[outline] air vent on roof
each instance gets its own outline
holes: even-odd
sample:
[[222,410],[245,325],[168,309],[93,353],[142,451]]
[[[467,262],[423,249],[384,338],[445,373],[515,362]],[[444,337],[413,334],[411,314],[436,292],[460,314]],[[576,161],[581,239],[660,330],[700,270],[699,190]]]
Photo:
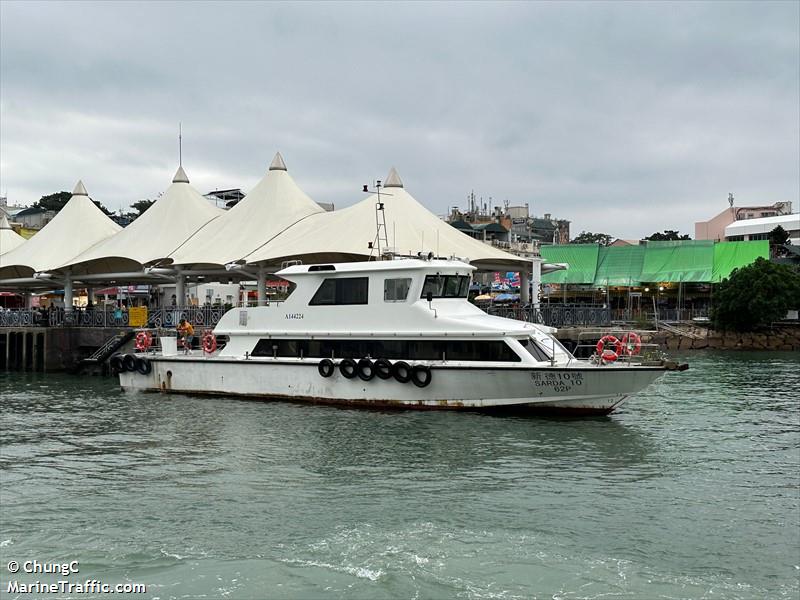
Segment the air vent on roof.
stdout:
[[335,271],[336,269],[334,265],[313,265],[309,267],[308,272],[323,271]]

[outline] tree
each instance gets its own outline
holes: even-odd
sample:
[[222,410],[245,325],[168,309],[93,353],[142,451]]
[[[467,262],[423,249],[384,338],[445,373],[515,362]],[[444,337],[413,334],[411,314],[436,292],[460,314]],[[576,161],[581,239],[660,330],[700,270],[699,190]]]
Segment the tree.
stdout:
[[769,232],[769,239],[770,245],[775,246],[781,246],[785,244],[789,239],[789,235],[787,231],[781,226],[779,225]]
[[141,216],[148,208],[154,204],[155,200],[145,199],[133,203],[129,206],[138,212],[135,217]]
[[59,192],[43,196],[42,196],[38,202],[34,204],[34,207],[38,207],[45,210],[60,211],[72,197],[72,194],[66,191],[61,191]]
[[691,240],[691,238],[688,234],[680,235],[678,231],[674,230],[664,230],[663,233],[657,232],[649,236],[643,239],[645,240],[650,241],[670,241],[687,240]]
[[759,257],[754,263],[733,271],[728,278],[719,283],[714,293],[715,306],[712,312],[712,319],[716,328],[726,330],[749,331],[782,319],[790,309],[800,308],[800,273],[796,267],[773,263],[763,258]]
[[[72,194],[66,191],[61,191],[59,192],[43,196],[42,196],[38,202],[33,206],[48,210],[59,212],[63,208],[71,198]],[[93,200],[92,202],[103,212],[108,216],[114,214],[106,208],[98,201]]]
[[104,205],[98,201],[94,200],[91,201],[107,216],[111,216],[114,214],[113,212],[108,210]]
[[612,238],[612,236],[602,233],[595,233],[583,231],[569,243],[576,244],[587,244],[598,243],[602,245],[610,245]]

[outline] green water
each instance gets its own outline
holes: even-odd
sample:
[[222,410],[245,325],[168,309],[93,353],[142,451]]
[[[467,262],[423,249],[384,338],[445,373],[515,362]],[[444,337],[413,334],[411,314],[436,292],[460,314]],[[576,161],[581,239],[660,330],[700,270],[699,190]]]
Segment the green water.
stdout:
[[[575,420],[485,416],[471,413],[374,412],[295,404],[120,393],[111,379],[0,374],[0,594],[8,598],[8,580],[133,582],[147,584],[146,598],[610,598],[799,598],[800,589],[800,354],[692,353],[690,371],[670,374],[608,418]],[[7,562],[34,560],[44,562],[79,560],[80,573],[66,576],[7,573]]]

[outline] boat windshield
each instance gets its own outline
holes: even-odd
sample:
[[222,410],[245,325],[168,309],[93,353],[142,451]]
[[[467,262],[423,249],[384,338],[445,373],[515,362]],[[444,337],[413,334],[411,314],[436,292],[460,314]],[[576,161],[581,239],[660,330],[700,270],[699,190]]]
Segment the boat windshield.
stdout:
[[550,361],[554,359],[559,363],[565,359],[569,360],[573,358],[572,354],[553,336],[539,337],[533,335],[529,337],[516,340],[523,346],[523,348],[538,361]]
[[548,348],[543,344],[534,338],[527,337],[517,340],[530,355],[536,360],[542,362],[551,360],[553,353],[553,348]]
[[470,279],[469,276],[453,275],[428,275],[425,279],[420,298],[425,298],[430,291],[433,298],[464,298],[468,296]]

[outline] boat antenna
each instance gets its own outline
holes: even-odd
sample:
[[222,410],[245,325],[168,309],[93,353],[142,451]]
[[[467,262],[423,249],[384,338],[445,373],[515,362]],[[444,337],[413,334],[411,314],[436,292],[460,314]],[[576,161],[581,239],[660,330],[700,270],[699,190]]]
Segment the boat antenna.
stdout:
[[183,123],[179,122],[179,166],[182,167],[182,124]]
[[[377,251],[377,255],[376,259],[380,261],[384,249],[388,249],[388,237],[385,216],[385,205],[381,198],[381,190],[383,186],[381,180],[377,180],[372,190],[370,190],[367,184],[363,184],[363,193],[377,193],[375,208],[376,228],[376,235],[373,241],[367,243],[370,250],[370,259],[372,259],[373,253]],[[391,195],[384,192],[384,195]]]

